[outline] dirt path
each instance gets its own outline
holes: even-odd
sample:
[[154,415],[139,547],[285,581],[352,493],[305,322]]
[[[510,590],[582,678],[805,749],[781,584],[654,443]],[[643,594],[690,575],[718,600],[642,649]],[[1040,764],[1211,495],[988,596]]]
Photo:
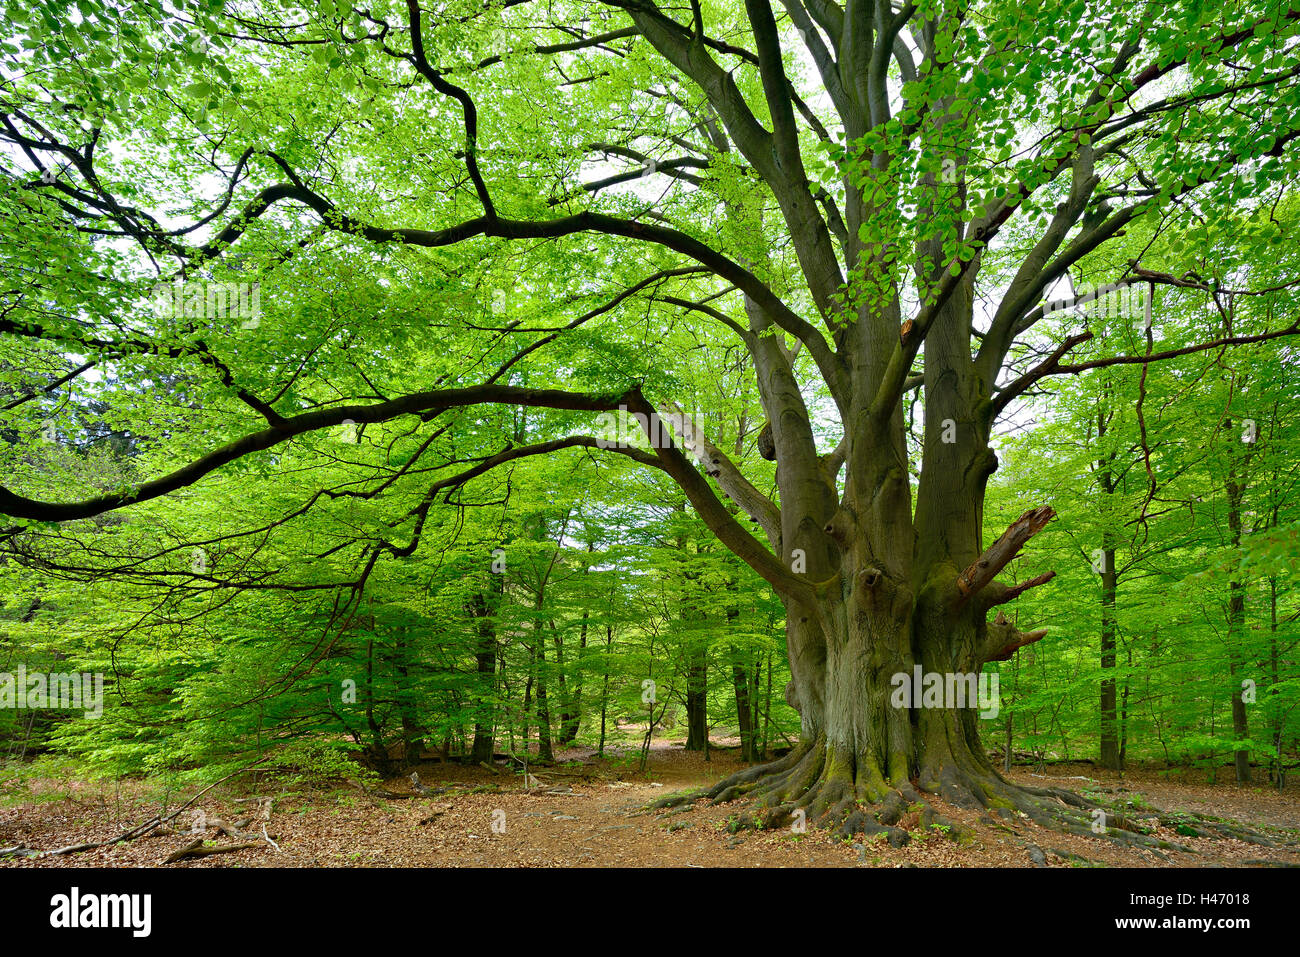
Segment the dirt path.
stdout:
[[[663,745],[652,756],[647,780],[626,760],[538,771],[554,793],[524,790],[522,775],[451,765],[420,768],[422,782],[442,793],[398,801],[378,800],[354,790],[302,792],[277,796],[268,833],[276,844],[170,865],[176,867],[291,866],[543,867],[548,866],[682,867],[1127,866],[1196,867],[1268,863],[1300,865],[1300,847],[1268,848],[1235,841],[1160,834],[1195,851],[1123,849],[1108,842],[1045,830],[1028,821],[997,822],[980,812],[939,806],[944,816],[969,828],[974,837],[960,844],[913,821],[908,845],[898,848],[875,842],[844,843],[813,827],[805,833],[737,829],[743,803],[713,807],[701,804],[668,814],[648,812],[646,806],[667,794],[711,783],[738,766],[732,751],[714,751],[710,760]],[[1052,783],[1141,807],[1196,811],[1290,831],[1289,840],[1300,840],[1300,787],[1284,792],[1173,780],[1148,771],[1111,776],[1086,766],[1068,766],[1038,774],[1022,769],[1011,776],[1026,785]],[[29,794],[9,794],[0,811],[0,845],[46,849],[110,837],[157,811],[138,787],[124,799],[117,788],[62,782],[68,793],[33,788]],[[174,833],[64,857],[0,860],[0,866],[151,866],[195,838]],[[201,804],[208,818],[236,819],[247,811],[230,795]],[[410,792],[411,784],[402,777],[387,784],[393,792]],[[574,750],[559,757],[572,761],[589,759],[589,754]]]

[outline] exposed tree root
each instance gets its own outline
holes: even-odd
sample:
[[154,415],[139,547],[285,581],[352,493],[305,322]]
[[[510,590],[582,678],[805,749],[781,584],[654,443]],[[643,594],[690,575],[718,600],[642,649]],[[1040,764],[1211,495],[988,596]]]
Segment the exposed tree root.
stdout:
[[900,763],[886,773],[872,761],[849,760],[819,740],[803,744],[778,761],[747,768],[720,781],[710,788],[670,796],[651,805],[651,809],[683,811],[702,799],[716,805],[745,798],[755,809],[739,819],[738,826],[772,830],[800,822],[830,830],[841,838],[881,835],[895,848],[907,844],[913,832],[937,831],[957,840],[970,836],[966,828],[941,816],[924,796],[935,795],[957,808],[980,809],[1013,825],[1027,820],[1051,830],[1138,848],[1195,853],[1195,849],[1152,833],[1155,825],[1164,825],[1187,837],[1226,837],[1273,848],[1279,843],[1241,824],[1189,814],[1172,815],[1148,809],[1109,807],[1062,788],[1015,785],[990,768],[963,767],[955,761],[941,766],[937,773],[910,781]]

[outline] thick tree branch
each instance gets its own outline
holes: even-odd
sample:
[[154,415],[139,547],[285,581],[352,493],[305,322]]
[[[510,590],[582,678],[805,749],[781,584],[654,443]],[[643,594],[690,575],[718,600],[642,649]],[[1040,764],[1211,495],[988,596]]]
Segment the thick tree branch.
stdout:
[[496,218],[496,211],[478,164],[478,113],[472,98],[467,91],[448,81],[430,65],[426,57],[422,36],[421,15],[418,0],[407,0],[407,7],[410,23],[413,62],[417,70],[438,92],[456,99],[462,107],[465,132],[465,160],[467,169],[486,216],[490,218]]
[[370,405],[343,405],[282,419],[279,425],[240,437],[162,477],[144,483],[133,490],[103,495],[77,502],[58,503],[39,501],[0,487],[0,513],[16,518],[46,521],[67,521],[86,518],[129,505],[147,501],[189,486],[215,470],[254,453],[269,449],[304,434],[350,422],[361,424],[386,421],[407,414],[421,414],[426,420],[454,408],[493,403],[579,411],[609,411],[617,408],[622,400],[616,397],[590,395],[553,390],[538,390],[499,385],[483,385],[466,388],[421,392]]
[[772,500],[753,485],[728,456],[711,441],[699,426],[683,413],[679,407],[672,411],[659,413],[661,420],[669,422],[687,450],[692,453],[723,490],[746,514],[761,526],[774,549],[780,548],[780,510]]
[[998,573],[1016,556],[1027,541],[1043,529],[1056,514],[1050,506],[1041,506],[1024,513],[1009,526],[1002,536],[959,576],[957,586],[963,602],[992,582]]
[[[655,442],[655,436],[650,436],[663,470],[677,482],[709,529],[735,554],[743,560],[783,596],[804,601],[813,600],[818,587],[806,577],[794,573],[737,521],[713,491],[706,480],[676,445],[670,442]],[[657,412],[635,387],[626,397],[627,409],[644,416],[642,424],[647,430]]]

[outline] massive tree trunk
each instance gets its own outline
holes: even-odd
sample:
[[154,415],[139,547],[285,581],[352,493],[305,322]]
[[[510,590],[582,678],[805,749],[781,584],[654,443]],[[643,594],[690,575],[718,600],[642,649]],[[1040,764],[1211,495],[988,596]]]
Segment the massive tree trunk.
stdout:
[[[710,791],[720,801],[750,793],[777,810],[772,821],[801,808],[809,819],[849,833],[890,829],[891,839],[904,839],[893,826],[922,791],[937,794],[956,806],[1023,811],[1043,820],[1060,812],[1039,800],[1043,796],[1011,785],[992,767],[979,740],[976,686],[983,664],[1004,659],[1045,632],[1021,633],[1002,616],[988,622],[989,609],[1050,578],[1050,573],[1011,588],[992,579],[1054,515],[1047,506],[1023,514],[987,551],[980,548],[984,489],[997,461],[988,444],[991,414],[986,381],[977,374],[967,351],[971,300],[966,288],[940,313],[926,345],[928,383],[923,467],[913,515],[901,402],[883,414],[860,399],[851,406],[843,451],[817,456],[801,396],[789,380],[790,361],[774,337],[758,338],[754,345],[773,439],[782,504],[779,516],[758,510],[756,516],[789,566],[817,585],[784,597],[791,681],[786,698],[801,714],[801,745],[780,761],[741,772]],[[877,356],[889,354],[887,342],[871,342],[880,324],[860,321],[844,334],[864,337],[856,376],[881,377]],[[740,502],[746,491],[718,449],[693,435],[694,451],[711,464],[721,486]],[[969,690],[974,701],[953,695],[899,700],[900,683],[912,686],[917,668],[949,690]],[[841,498],[835,480],[842,463],[848,470]]]
[[1021,633],[1001,618],[985,622],[986,600],[962,601],[953,562],[940,571],[918,581],[897,581],[873,564],[854,567],[847,587],[813,606],[792,608],[793,646],[819,643],[825,655],[800,654],[788,698],[799,709],[804,729],[800,746],[783,760],[738,774],[713,789],[712,797],[724,800],[751,793],[783,811],[805,808],[808,819],[852,833],[890,828],[923,791],[937,794],[956,806],[1019,809],[1044,817],[1048,810],[1006,782],[990,764],[979,739],[977,697],[959,707],[951,698],[931,707],[925,697],[898,707],[897,675],[912,683],[915,667],[944,677],[944,687],[954,687],[956,675],[977,676],[986,661],[1007,657],[1018,647],[1043,635]]

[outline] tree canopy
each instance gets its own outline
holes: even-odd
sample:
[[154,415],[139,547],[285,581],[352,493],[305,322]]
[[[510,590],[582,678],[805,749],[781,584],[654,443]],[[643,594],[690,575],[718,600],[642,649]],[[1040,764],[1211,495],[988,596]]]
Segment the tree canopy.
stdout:
[[[434,744],[476,757],[605,736],[620,716],[644,719],[648,737],[680,711],[700,748],[723,702],[748,759],[784,754],[720,784],[713,797],[755,796],[851,832],[896,824],[890,805],[923,793],[1077,825],[1087,802],[1011,787],[990,763],[987,750],[1191,760],[1234,754],[1239,780],[1255,763],[1281,770],[1296,747],[1295,453],[1299,259],[1295,251],[1300,10],[1284,2],[1000,0],[533,3],[529,0],[97,3],[19,0],[0,48],[0,499],[5,637],[13,661],[75,661],[115,676],[107,719],[50,726],[51,742],[122,769],[221,768],[272,747],[308,767],[346,741],[384,770]],[[894,676],[913,672],[1001,675],[1001,713],[889,703]]]

